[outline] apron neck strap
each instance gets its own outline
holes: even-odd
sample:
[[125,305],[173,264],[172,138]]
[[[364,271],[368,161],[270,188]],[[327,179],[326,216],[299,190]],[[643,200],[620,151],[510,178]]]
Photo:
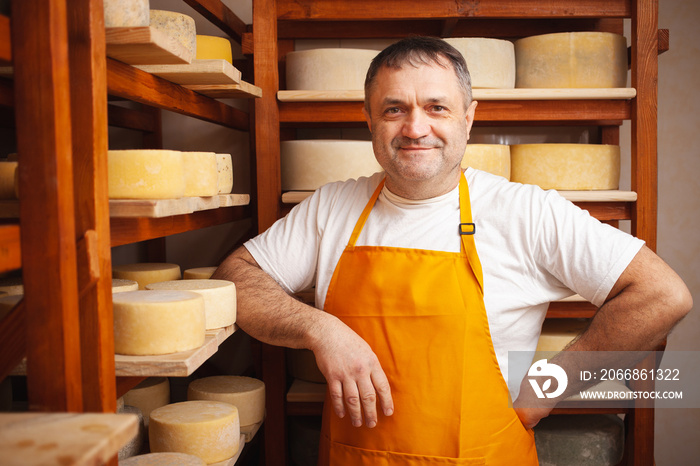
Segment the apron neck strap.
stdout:
[[385,182],[385,177],[379,184],[365,207],[356,224],[353,231],[347,246],[353,248],[354,248],[357,240],[372,209],[377,200],[380,193],[384,186]]
[[460,206],[460,219],[459,232],[461,240],[461,246],[469,261],[472,270],[478,282],[483,294],[483,273],[479,257],[478,256],[474,238],[476,231],[476,226],[473,222],[472,218],[471,207],[468,185],[464,172],[460,178],[459,186]]

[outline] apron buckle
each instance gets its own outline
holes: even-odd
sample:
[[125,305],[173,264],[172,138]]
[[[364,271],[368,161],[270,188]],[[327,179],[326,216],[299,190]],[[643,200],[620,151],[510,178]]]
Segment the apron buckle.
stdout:
[[[476,227],[474,223],[460,223],[459,226],[459,234],[462,235],[474,235],[475,233]],[[465,231],[465,227],[466,225],[467,229]]]

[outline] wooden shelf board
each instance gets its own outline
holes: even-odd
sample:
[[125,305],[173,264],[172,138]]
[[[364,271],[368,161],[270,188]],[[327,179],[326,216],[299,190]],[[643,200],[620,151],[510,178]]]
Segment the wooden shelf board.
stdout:
[[185,85],[186,88],[214,99],[237,98],[258,98],[262,97],[262,89],[245,81],[242,81],[237,84],[217,85],[204,85],[200,84],[194,85]]
[[0,273],[1,273],[21,268],[20,230],[19,225],[0,225]]
[[327,385],[320,383],[313,383],[298,379],[295,379],[292,384],[286,395],[287,402],[323,402],[325,399]]
[[178,40],[151,26],[145,27],[111,27],[105,29],[106,49],[107,56],[130,65],[180,64],[190,63],[194,58],[192,53],[182,44]]
[[224,85],[237,84],[241,82],[241,72],[226,60],[220,59],[194,60],[190,64],[169,65],[135,65],[135,67],[150,74],[155,75],[174,83],[182,85]]
[[126,443],[138,433],[138,419],[134,414],[76,413],[2,413],[0,417],[0,449],[3,453],[2,464],[8,466],[26,466],[54,464],[88,465],[93,464],[106,464],[119,450]]

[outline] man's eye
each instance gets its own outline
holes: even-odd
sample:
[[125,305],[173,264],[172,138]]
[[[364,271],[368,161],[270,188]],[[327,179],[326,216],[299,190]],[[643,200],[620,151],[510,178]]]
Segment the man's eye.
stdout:
[[385,110],[386,115],[387,114],[396,114],[400,112],[400,109],[397,107],[392,107]]
[[441,112],[445,110],[446,110],[445,107],[438,105],[434,106],[433,107],[433,111],[437,112]]

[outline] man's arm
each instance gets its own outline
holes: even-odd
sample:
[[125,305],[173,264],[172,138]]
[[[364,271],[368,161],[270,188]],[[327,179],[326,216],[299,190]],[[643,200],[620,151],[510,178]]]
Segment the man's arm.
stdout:
[[[619,278],[609,294],[607,299],[592,319],[588,328],[551,362],[566,366],[568,360],[566,352],[607,351],[625,351],[629,352],[654,350],[661,344],[671,330],[692,309],[692,297],[684,282],[667,264],[644,245]],[[517,406],[532,406],[536,403],[524,379],[521,388],[521,395],[515,403],[517,413],[526,427],[534,427],[540,419],[548,415],[556,402],[545,400],[540,401],[541,408],[522,408]],[[576,391],[579,387],[570,386],[568,392]]]
[[393,414],[393,404],[388,381],[375,354],[363,339],[336,317],[299,301],[288,295],[267,273],[262,270],[246,248],[242,246],[224,260],[212,277],[234,282],[237,289],[237,325],[254,338],[269,344],[294,348],[308,348],[314,352],[319,368],[327,380],[333,409],[339,417],[344,417],[347,411],[355,427],[362,425],[363,414],[367,426],[374,427],[377,422],[377,400],[385,416]]

